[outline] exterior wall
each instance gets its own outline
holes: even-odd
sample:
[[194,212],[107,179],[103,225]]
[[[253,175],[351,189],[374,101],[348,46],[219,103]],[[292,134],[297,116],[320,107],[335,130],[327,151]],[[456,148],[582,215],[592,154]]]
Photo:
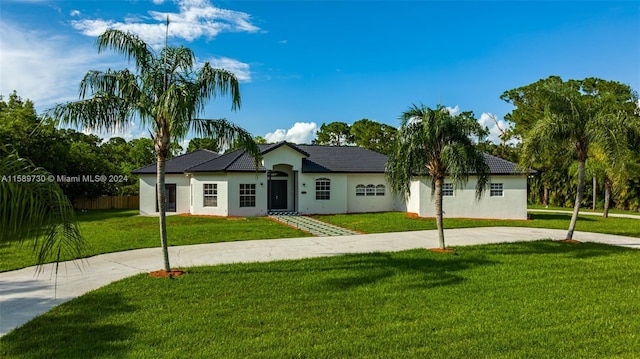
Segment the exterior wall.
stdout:
[[[377,212],[393,211],[396,210],[396,202],[395,197],[390,188],[387,182],[384,174],[349,174],[347,177],[347,212],[352,213]],[[385,192],[384,196],[367,196],[365,191],[365,196],[356,196],[356,185],[362,185],[366,186],[370,184],[376,186],[380,184],[385,185]]]
[[[191,177],[190,182],[191,198],[190,198],[192,214],[206,215],[229,216],[229,212],[228,179],[226,174],[201,174]],[[204,207],[204,184],[217,184],[217,207]]]
[[274,165],[283,164],[291,165],[293,171],[299,171],[301,170],[303,154],[287,146],[282,146],[269,152],[263,156],[263,163],[264,167],[268,169],[272,169]]
[[[476,182],[475,178],[470,178],[468,183],[463,188],[455,190],[453,197],[443,197],[443,217],[448,218],[481,218],[504,219],[527,219],[527,195],[526,178],[522,176],[507,175],[503,176],[492,176],[491,183],[503,183],[503,197],[490,197],[488,188],[484,193],[482,199],[478,201],[475,198],[475,188]],[[416,213],[422,217],[435,217],[435,200],[431,195],[431,178],[422,178],[412,183],[411,197],[408,203],[408,211]],[[450,183],[447,178],[444,183]]]
[[[228,173],[228,180],[227,194],[228,202],[228,215],[233,216],[263,216],[267,214],[267,199],[268,193],[267,178],[265,173]],[[240,207],[240,196],[239,192],[240,184],[256,184],[256,207]]]
[[[298,198],[298,211],[303,214],[322,214],[347,213],[347,203],[348,199],[347,190],[348,184],[347,174],[315,173],[299,173]],[[316,200],[316,196],[315,183],[317,178],[327,178],[331,180],[330,191],[330,200]]]
[[[140,211],[140,215],[155,215],[159,212],[156,212],[156,174],[142,174],[139,177]],[[189,213],[190,209],[190,202],[189,179],[185,174],[165,174],[165,184],[176,184],[176,212],[167,212],[167,215],[186,213]]]

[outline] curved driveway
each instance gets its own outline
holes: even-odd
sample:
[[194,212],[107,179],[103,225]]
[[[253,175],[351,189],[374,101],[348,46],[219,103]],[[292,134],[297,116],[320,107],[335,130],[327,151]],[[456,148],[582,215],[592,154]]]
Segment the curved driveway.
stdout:
[[[0,273],[0,336],[60,304],[117,280],[140,273],[153,271],[162,268],[160,247],[97,255],[81,261],[60,263],[57,279],[52,265],[44,265],[44,271],[37,276],[34,267]],[[241,262],[258,262],[340,255],[350,253],[378,252],[437,247],[437,232],[433,230],[326,237],[312,237],[230,242],[170,247],[170,259],[174,267],[184,267]],[[566,230],[502,227],[489,227],[485,228],[447,229],[445,233],[447,245],[452,247],[478,244],[539,240],[547,238],[558,239],[564,238]],[[573,238],[585,242],[596,242],[640,249],[640,238],[582,232],[576,232]]]

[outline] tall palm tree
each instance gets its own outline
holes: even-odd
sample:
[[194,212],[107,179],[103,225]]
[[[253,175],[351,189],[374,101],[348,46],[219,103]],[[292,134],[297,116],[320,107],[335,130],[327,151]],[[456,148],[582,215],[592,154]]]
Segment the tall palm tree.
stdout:
[[629,111],[630,105],[634,106],[638,96],[626,85],[615,82],[589,78],[581,81],[573,80],[547,82],[540,90],[545,101],[544,116],[536,121],[524,138],[521,159],[523,166],[531,166],[545,149],[552,147],[560,148],[572,154],[578,165],[577,188],[572,216],[566,239],[571,241],[574,233],[581,203],[584,195],[585,179],[585,163],[594,153],[591,148],[597,148],[612,168],[618,168],[628,158],[630,146],[629,136],[640,128],[638,118]]
[[199,68],[195,69],[196,57],[189,48],[166,46],[156,52],[140,38],[133,34],[116,30],[108,30],[97,38],[98,52],[111,48],[135,63],[135,73],[128,70],[89,71],[80,83],[80,100],[58,105],[51,110],[52,115],[63,123],[94,130],[110,131],[125,126],[137,118],[143,126],[150,127],[157,160],[157,193],[161,246],[163,251],[164,271],[170,271],[166,227],[165,162],[169,155],[171,144],[185,138],[191,130],[199,137],[211,137],[227,143],[237,142],[257,159],[259,151],[250,134],[241,128],[223,119],[215,120],[197,118],[209,100],[218,96],[231,95],[233,110],[239,109],[241,102],[238,80],[234,74],[223,69],[213,68],[207,61]]
[[45,170],[34,165],[29,161],[20,157],[15,153],[2,148],[0,158],[0,216],[0,244],[21,243],[32,239],[31,244],[36,255],[36,261],[38,265],[51,261],[59,262],[63,257],[77,257],[81,255],[84,242],[74,218],[73,207],[51,174]]
[[470,172],[477,176],[476,196],[479,200],[489,182],[489,168],[482,153],[478,151],[471,137],[483,135],[483,130],[471,112],[466,112],[453,116],[447,109],[440,105],[434,110],[422,105],[413,105],[400,116],[401,126],[397,134],[394,149],[387,162],[386,174],[392,189],[406,199],[410,194],[411,180],[417,176],[428,175],[432,182],[432,194],[435,198],[436,219],[440,248],[445,249],[443,225],[442,190],[445,176],[450,176],[455,188],[467,183]]

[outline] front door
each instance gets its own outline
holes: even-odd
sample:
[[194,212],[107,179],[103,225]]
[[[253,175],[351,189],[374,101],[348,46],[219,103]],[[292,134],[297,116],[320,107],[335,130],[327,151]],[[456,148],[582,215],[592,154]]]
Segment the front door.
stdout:
[[269,181],[270,193],[270,209],[287,209],[287,180],[273,180]]
[[166,211],[169,212],[176,212],[176,184],[165,184],[166,204]]
[[[165,212],[176,212],[176,184],[165,184]],[[157,190],[156,193],[156,212],[159,212],[157,197]]]

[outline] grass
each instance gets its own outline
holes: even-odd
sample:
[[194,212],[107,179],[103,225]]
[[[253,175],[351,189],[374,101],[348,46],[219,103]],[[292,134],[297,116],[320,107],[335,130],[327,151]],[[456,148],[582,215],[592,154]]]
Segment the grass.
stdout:
[[[567,211],[573,211],[573,207],[548,206],[546,207],[540,204],[530,204],[527,206],[529,210],[530,209],[558,210]],[[627,210],[623,210],[611,208],[609,211],[610,214],[621,214],[640,215],[640,211]],[[594,211],[591,207],[587,208],[585,207],[580,208],[580,212],[589,212],[602,213],[604,208],[598,208]]]
[[[170,245],[183,245],[229,241],[310,236],[308,233],[291,228],[262,217],[229,217],[168,216],[167,220]],[[108,210],[83,212],[78,213],[81,230],[87,241],[87,248],[85,256],[89,256],[132,249],[154,247],[159,247],[158,221],[156,217],[139,217],[136,210]],[[425,218],[410,218],[401,212],[330,215],[316,216],[315,218],[347,228],[367,233],[376,233],[436,229],[435,219]],[[465,219],[444,219],[445,228],[463,228],[497,226],[568,229],[571,214],[555,213],[530,213],[531,220],[487,220]],[[582,231],[640,237],[640,221],[633,219],[611,217],[607,219],[586,215],[581,216],[577,224],[577,230]],[[0,272],[22,268],[36,264],[31,246],[27,243],[22,246],[10,245],[0,246]],[[73,259],[67,255],[64,259]]]
[[[227,217],[167,216],[167,223],[169,244],[173,246],[206,243],[245,240],[277,238],[285,238],[311,236],[306,233],[275,222],[265,217]],[[138,216],[138,210],[95,210],[97,211],[79,212],[77,216],[81,231],[86,240],[86,256],[142,248],[156,247],[160,246],[158,223],[158,218]],[[8,245],[0,246],[0,272],[35,265],[35,258],[29,242],[22,245]],[[73,259],[67,255],[64,259]]]
[[[401,212],[383,212],[379,213],[345,214],[315,216],[317,219],[343,227],[367,233],[399,232],[403,231],[424,230],[436,229],[436,223],[434,218],[412,218]],[[529,213],[530,220],[491,220],[469,219],[444,219],[444,228],[462,228],[499,226],[510,227],[523,227],[561,229],[568,230],[571,214],[557,213]],[[640,221],[636,219],[622,218],[604,218],[587,215],[580,216],[576,226],[577,231],[604,233],[636,237],[640,237]]]
[[635,358],[640,351],[640,251],[592,243],[572,244],[547,241],[460,247],[456,255],[439,254],[424,250],[344,256],[303,260],[190,268],[185,276],[170,280],[138,275],[96,290],[57,307],[0,338],[0,356],[15,358],[363,358],[552,358],[606,357]]

